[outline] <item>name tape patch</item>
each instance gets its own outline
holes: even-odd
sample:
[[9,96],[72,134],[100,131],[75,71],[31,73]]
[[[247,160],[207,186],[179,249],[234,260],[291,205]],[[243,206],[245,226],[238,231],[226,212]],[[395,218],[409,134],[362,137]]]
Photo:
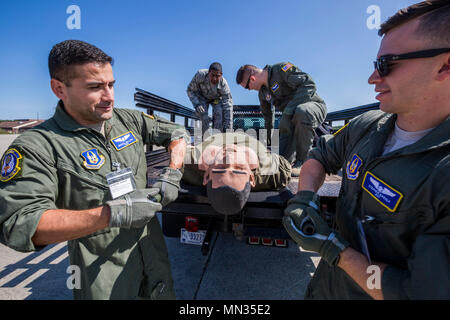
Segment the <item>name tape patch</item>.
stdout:
[[276,92],[279,88],[279,84],[277,83],[275,83],[271,88],[272,92]]
[[111,139],[112,144],[113,144],[117,151],[119,151],[137,142],[138,141],[134,134],[130,131],[127,132],[115,138]]
[[1,166],[0,181],[5,182],[9,181],[17,175],[21,169],[21,162],[22,156],[19,151],[13,148],[12,148],[8,150],[7,150],[4,155],[1,161]]
[[403,194],[372,174],[371,172],[367,171],[364,177],[362,184],[362,188],[366,191],[376,200],[382,205],[390,212],[395,212],[400,202],[403,197]]
[[357,155],[355,153],[352,157],[351,161],[348,162],[346,169],[347,176],[349,180],[355,180],[358,178],[359,174],[359,170],[363,162],[361,158]]
[[81,157],[82,156],[84,160],[83,164],[87,169],[92,170],[98,170],[105,162],[105,158],[104,156],[99,154],[97,149],[93,148],[93,149],[88,150],[81,153]]

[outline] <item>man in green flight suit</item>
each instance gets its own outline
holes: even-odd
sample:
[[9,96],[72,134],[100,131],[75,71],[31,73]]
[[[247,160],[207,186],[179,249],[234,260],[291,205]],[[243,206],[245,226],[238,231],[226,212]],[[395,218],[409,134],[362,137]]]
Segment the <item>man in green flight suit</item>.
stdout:
[[[300,173],[298,194],[289,201],[283,222],[291,237],[305,250],[318,252],[322,258],[305,294],[306,299],[450,299],[450,58],[450,6],[448,0],[423,1],[401,10],[382,25],[379,34],[383,36],[374,69],[368,83],[375,85],[381,111],[371,111],[356,118],[334,135],[321,138],[318,147],[312,150]],[[327,174],[336,172],[343,169],[343,180],[336,212],[337,231],[331,230],[318,213],[317,207],[319,199],[316,193]]]
[[[57,44],[52,48],[48,60],[52,91],[59,99],[54,116],[39,126],[20,135],[5,153],[1,160],[0,189],[0,241],[13,249],[24,252],[40,250],[49,244],[68,241],[70,264],[79,267],[82,285],[73,289],[74,299],[175,299],[174,290],[167,250],[160,226],[154,213],[177,198],[182,164],[188,139],[185,129],[180,126],[135,110],[114,108],[114,79],[112,69],[112,58],[93,45],[78,40],[68,40]],[[144,147],[148,143],[166,146],[171,154],[170,166],[165,168],[154,187],[147,190],[147,169]]]
[[216,211],[226,215],[237,214],[244,206],[251,191],[278,190],[288,185],[291,177],[291,167],[289,162],[281,156],[270,152],[264,145],[255,138],[247,134],[226,132],[210,136],[200,144],[193,146],[188,146],[184,163],[183,181],[189,184],[199,186],[206,185],[208,198],[212,206]]
[[261,108],[265,121],[265,126],[270,132],[274,124],[274,111],[272,105],[276,110],[283,111],[279,126],[279,154],[293,163],[292,176],[298,176],[301,166],[305,160],[314,140],[315,130],[325,119],[327,112],[325,103],[316,92],[316,86],[310,75],[302,71],[292,63],[283,62],[272,65],[267,65],[262,69],[252,65],[244,65],[237,71],[236,82],[244,88],[250,90],[257,90]]

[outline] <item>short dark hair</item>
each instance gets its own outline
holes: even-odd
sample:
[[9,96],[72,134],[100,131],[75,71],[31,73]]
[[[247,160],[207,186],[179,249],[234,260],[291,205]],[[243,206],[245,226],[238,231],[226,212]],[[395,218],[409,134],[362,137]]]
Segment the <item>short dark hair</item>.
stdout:
[[219,62],[215,62],[211,64],[209,68],[209,72],[212,71],[217,71],[222,73],[222,66]]
[[237,84],[241,84],[241,82],[249,76],[254,70],[259,69],[255,66],[250,64],[246,64],[246,65],[240,67],[240,68],[237,73],[236,78],[236,80]]
[[80,65],[88,63],[95,62],[102,64],[108,63],[113,64],[113,59],[101,50],[93,45],[79,40],[67,40],[54,45],[49,54],[48,60],[48,64],[50,76],[53,79],[59,80],[69,86],[70,85],[70,81],[74,76],[73,72],[71,72],[71,67],[74,65]]
[[450,44],[450,5],[449,0],[429,0],[420,2],[400,10],[381,25],[378,35],[382,36],[392,29],[416,18],[420,19],[419,25],[416,31],[416,34],[423,36],[432,41],[441,44]]

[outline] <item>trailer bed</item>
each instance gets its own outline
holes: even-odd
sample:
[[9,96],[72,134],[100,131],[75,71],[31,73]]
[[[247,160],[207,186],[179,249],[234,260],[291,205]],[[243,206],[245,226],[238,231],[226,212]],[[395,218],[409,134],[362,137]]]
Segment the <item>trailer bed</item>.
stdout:
[[[186,227],[187,219],[194,219],[198,225],[198,229],[205,232],[204,240],[202,244],[202,252],[206,255],[209,250],[209,240],[213,232],[233,233],[237,240],[247,240],[249,244],[252,239],[273,239],[275,243],[282,240],[287,245],[286,239],[290,239],[282,224],[282,219],[288,200],[297,193],[298,178],[292,178],[290,183],[287,187],[277,191],[268,191],[252,192],[245,206],[241,212],[235,215],[229,216],[222,215],[214,210],[209,203],[206,193],[206,187],[185,185],[182,181],[177,200],[163,208],[161,217],[163,233],[168,237],[180,237],[183,243],[182,229]],[[335,205],[341,182],[341,177],[336,175],[326,177],[325,181],[318,193],[321,197],[321,213],[331,227],[335,227],[334,218]],[[149,165],[148,169],[149,185],[155,182],[162,168],[168,165],[168,161]]]

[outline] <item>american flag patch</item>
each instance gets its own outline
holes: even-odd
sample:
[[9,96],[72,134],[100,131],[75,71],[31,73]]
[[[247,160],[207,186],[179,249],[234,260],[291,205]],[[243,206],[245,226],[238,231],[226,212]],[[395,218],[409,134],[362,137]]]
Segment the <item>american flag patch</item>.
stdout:
[[285,64],[281,69],[285,72],[286,72],[291,68],[293,67],[293,64],[289,63]]

